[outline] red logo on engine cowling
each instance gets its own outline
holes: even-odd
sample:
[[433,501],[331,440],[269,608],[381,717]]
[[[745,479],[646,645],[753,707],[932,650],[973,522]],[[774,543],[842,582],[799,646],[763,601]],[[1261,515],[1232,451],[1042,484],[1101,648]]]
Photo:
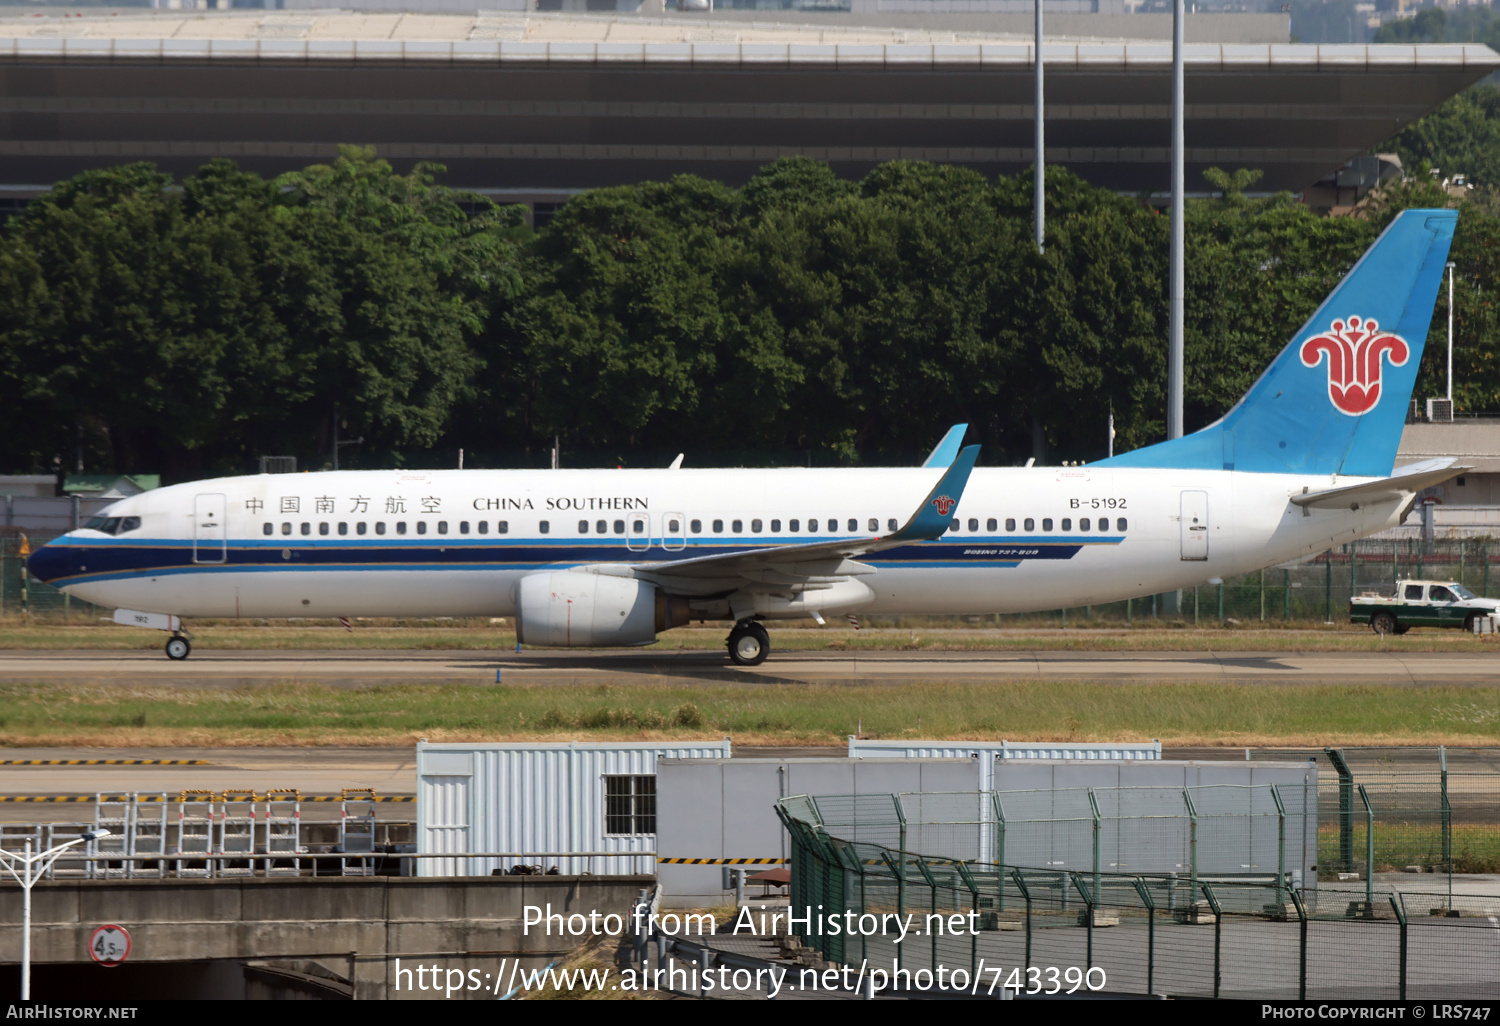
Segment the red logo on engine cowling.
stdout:
[[1316,367],[1326,353],[1328,361],[1328,392],[1331,403],[1343,414],[1357,416],[1373,410],[1380,400],[1383,365],[1382,356],[1388,354],[1392,367],[1405,366],[1411,349],[1405,340],[1393,334],[1381,332],[1375,320],[1351,316],[1345,321],[1334,319],[1329,331],[1305,340],[1300,349],[1301,362],[1308,367]]
[[936,497],[932,500],[932,504],[936,507],[940,516],[948,516],[950,512],[956,504],[957,501],[948,496],[945,495]]

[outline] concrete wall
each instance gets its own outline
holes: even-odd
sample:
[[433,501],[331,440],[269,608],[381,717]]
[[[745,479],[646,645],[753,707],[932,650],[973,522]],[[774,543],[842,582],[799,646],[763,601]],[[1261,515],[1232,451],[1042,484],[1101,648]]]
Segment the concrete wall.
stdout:
[[[574,939],[522,934],[522,906],[551,904],[557,912],[627,913],[639,889],[651,886],[652,877],[553,877],[442,878],[365,878],[42,882],[33,891],[33,958],[36,963],[89,963],[86,945],[93,928],[109,922],[125,927],[133,941],[128,964],[222,960],[312,959],[354,984],[357,999],[419,996],[395,991],[395,959],[401,958],[403,970],[417,963],[493,974],[501,969],[501,958],[546,962],[574,948]],[[22,893],[14,886],[0,888],[0,966],[20,962]]]
[[[659,760],[657,764],[658,823],[657,850],[660,857],[697,858],[786,858],[785,835],[773,807],[780,796],[799,794],[882,794],[913,791],[978,791],[979,783],[978,759],[834,759]],[[727,900],[720,866],[659,865],[664,907],[719,906]],[[750,867],[751,872],[773,866]]]

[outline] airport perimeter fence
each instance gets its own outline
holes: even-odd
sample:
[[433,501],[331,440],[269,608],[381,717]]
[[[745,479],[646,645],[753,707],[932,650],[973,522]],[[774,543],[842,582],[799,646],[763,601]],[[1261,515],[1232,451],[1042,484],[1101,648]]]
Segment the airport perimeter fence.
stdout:
[[[20,555],[22,541],[19,533],[0,534],[0,615],[16,615],[25,610],[39,618],[96,621],[101,617],[111,618],[113,610],[74,598],[25,573],[25,558]],[[32,551],[62,532],[58,531],[27,532],[26,537]]]
[[806,796],[798,814],[832,836],[900,851],[935,851],[973,863],[1043,868],[1055,874],[1079,873],[1092,882],[1113,874],[1152,873],[1179,880],[1191,892],[1201,879],[1259,882],[1283,900],[1310,876],[1317,859],[1317,795],[1312,784],[1297,786],[1250,785],[1060,788],[1026,790]]
[[[1371,866],[1375,873],[1407,872],[1453,874],[1500,872],[1500,748],[1436,747],[1253,750],[1254,758],[1281,762],[1311,758],[1319,763],[1317,858],[1319,879],[1335,881],[1340,873],[1367,877]],[[1454,732],[1488,722],[1493,713],[1477,704],[1460,703],[1440,713],[1449,716]]]
[[[1337,547],[1295,565],[1275,566],[1212,584],[1097,606],[1073,607],[1048,612],[969,617],[971,621],[1003,625],[1014,619],[1052,618],[1065,626],[1091,621],[1134,623],[1161,621],[1208,626],[1232,620],[1244,626],[1297,621],[1348,623],[1351,597],[1369,592],[1391,593],[1399,580],[1432,578],[1461,583],[1480,597],[1500,597],[1500,532],[1496,538],[1441,539],[1427,542],[1419,538],[1367,539]],[[879,626],[884,618],[872,617],[871,624]]]
[[[1200,877],[1195,884],[1179,874],[1102,872],[1098,874],[905,851],[872,841],[844,838],[826,829],[807,795],[781,800],[777,811],[790,837],[792,910],[821,909],[822,917],[793,924],[802,941],[830,962],[884,973],[907,986],[995,994],[1009,981],[1026,990],[1076,990],[1189,997],[1335,999],[1495,998],[1500,995],[1500,946],[1493,941],[1499,897],[1462,897],[1451,904],[1440,896],[1384,895],[1374,905],[1339,893],[1319,903],[1315,891],[1283,890],[1266,880]],[[854,925],[855,929],[828,929],[829,917]],[[911,925],[903,936],[892,915]]]

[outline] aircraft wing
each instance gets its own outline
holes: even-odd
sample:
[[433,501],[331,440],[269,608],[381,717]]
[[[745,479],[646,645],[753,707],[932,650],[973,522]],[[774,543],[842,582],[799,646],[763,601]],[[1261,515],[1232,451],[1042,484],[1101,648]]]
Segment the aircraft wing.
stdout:
[[964,448],[903,526],[890,534],[794,545],[778,545],[738,552],[692,557],[674,561],[628,564],[634,575],[669,584],[673,581],[743,578],[764,583],[796,583],[817,577],[839,577],[873,573],[873,568],[856,562],[857,557],[913,542],[940,538],[948,528],[978,456],[979,445]]
[[1466,471],[1469,467],[1450,464],[1436,469],[1428,469],[1349,486],[1291,495],[1289,500],[1294,504],[1305,508],[1328,509],[1357,509],[1362,506],[1409,497],[1425,488],[1444,482]]

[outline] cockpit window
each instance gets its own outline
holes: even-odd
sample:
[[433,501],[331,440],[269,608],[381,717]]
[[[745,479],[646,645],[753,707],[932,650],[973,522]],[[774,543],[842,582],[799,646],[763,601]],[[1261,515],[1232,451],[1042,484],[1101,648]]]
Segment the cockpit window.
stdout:
[[141,517],[94,517],[85,523],[84,528],[111,535],[116,535],[139,529],[141,525]]

